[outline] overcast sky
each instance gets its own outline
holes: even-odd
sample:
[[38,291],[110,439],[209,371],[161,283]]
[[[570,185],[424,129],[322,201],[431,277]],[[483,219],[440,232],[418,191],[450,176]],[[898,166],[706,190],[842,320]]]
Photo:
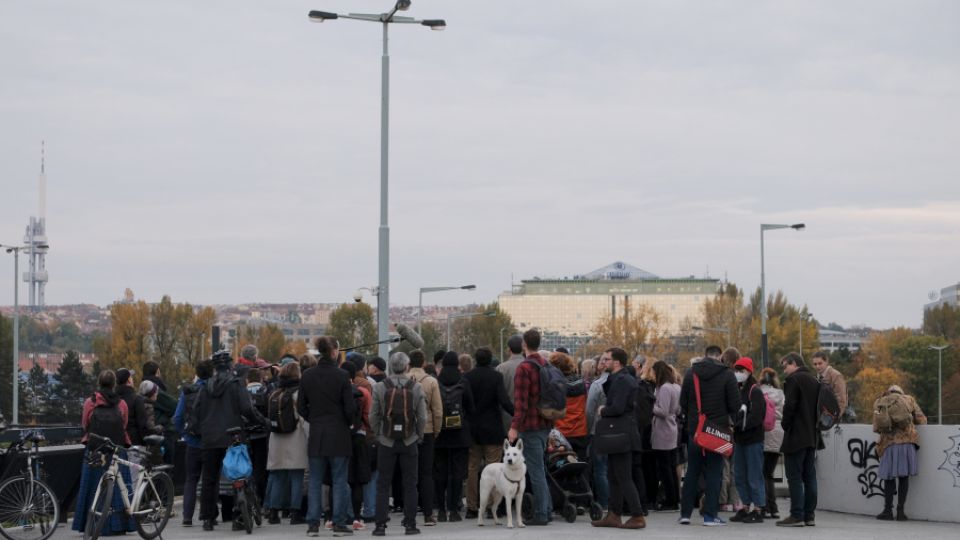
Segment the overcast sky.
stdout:
[[[414,0],[409,16],[447,19],[444,33],[410,25],[391,26],[391,303],[416,304],[418,287],[476,283],[476,292],[430,294],[426,300],[443,304],[491,301],[516,278],[579,275],[619,259],[664,277],[711,274],[752,290],[760,281],[759,223],[807,223],[805,232],[775,231],[766,234],[767,287],[805,304],[822,323],[919,326],[928,291],[960,282],[960,3],[953,1],[499,1]],[[0,11],[0,244],[20,241],[29,216],[35,213],[40,140],[47,140],[49,304],[111,303],[129,286],[139,298],[209,303],[349,301],[357,287],[376,285],[379,184],[380,27],[347,19],[311,25],[307,11],[378,12],[391,6],[390,0],[50,1],[3,1]],[[12,259],[4,254],[0,264],[0,304],[12,304]]]

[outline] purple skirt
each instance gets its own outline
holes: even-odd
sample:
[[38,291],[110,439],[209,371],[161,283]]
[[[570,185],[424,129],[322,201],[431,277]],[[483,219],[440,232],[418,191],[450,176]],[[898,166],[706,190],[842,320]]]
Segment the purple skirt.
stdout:
[[918,468],[917,449],[915,445],[911,443],[899,443],[887,447],[880,459],[878,474],[879,478],[883,480],[887,480],[900,477],[915,476],[918,474]]

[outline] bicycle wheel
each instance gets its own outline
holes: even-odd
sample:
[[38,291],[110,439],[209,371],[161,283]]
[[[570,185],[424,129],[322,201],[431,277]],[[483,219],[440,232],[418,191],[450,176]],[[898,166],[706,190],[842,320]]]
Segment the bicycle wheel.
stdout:
[[18,476],[7,479],[0,486],[0,535],[9,540],[47,540],[58,526],[59,512],[59,504],[51,489],[41,481],[32,479],[28,476]]
[[246,487],[247,494],[246,499],[250,508],[250,512],[257,527],[262,526],[262,509],[260,501],[252,484],[247,484]]
[[133,511],[133,515],[139,535],[146,540],[152,540],[160,535],[168,522],[174,502],[174,487],[173,482],[169,475],[161,471],[152,474],[152,487],[149,482],[144,482],[141,486],[137,506]]
[[110,516],[112,509],[111,505],[115,482],[113,478],[105,475],[101,477],[95,497],[88,511],[86,525],[84,533],[84,540],[96,540],[100,535]]
[[241,490],[237,492],[237,499],[235,503],[239,513],[238,517],[242,520],[242,524],[247,534],[252,534],[253,524],[251,518],[250,506],[246,498],[245,490]]

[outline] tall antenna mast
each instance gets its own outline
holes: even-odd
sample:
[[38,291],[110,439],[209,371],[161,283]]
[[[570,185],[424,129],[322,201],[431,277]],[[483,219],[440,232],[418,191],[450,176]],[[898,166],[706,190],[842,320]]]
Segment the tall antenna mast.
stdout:
[[39,193],[38,218],[41,222],[45,222],[46,208],[46,187],[45,164],[45,141],[41,141],[41,168],[39,180]]

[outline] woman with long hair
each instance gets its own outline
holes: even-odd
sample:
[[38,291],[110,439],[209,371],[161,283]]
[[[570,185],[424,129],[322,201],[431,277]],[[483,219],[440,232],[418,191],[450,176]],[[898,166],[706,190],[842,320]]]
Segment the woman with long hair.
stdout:
[[766,504],[762,514],[766,518],[780,519],[776,498],[774,471],[780,457],[780,448],[782,444],[784,433],[781,423],[785,398],[777,373],[774,369],[768,367],[763,369],[760,374],[760,386],[766,399],[774,404],[776,412],[776,420],[774,429],[764,433],[764,442],[763,447],[764,453],[763,472],[765,487]]
[[656,388],[656,400],[654,404],[651,441],[652,450],[651,454],[655,464],[656,474],[663,486],[663,502],[655,507],[658,511],[673,511],[679,509],[679,485],[676,471],[678,436],[677,416],[680,412],[679,402],[681,387],[675,381],[675,374],[672,368],[664,362],[658,362],[653,366]]

